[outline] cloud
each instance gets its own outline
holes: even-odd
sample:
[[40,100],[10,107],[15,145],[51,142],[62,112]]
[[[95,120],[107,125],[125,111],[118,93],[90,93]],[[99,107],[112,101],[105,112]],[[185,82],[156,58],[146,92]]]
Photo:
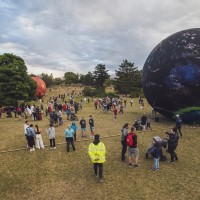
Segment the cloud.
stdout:
[[153,48],[162,40],[166,37],[178,31],[199,26],[200,13],[198,9],[200,5],[200,1],[192,0],[188,1],[184,0],[170,0],[166,1],[154,0],[149,1],[147,0],[134,1],[130,0],[123,1],[119,0],[103,0],[99,1],[85,0],[70,0],[66,1],[62,0],[58,1],[50,0],[29,0],[8,0],[0,3],[0,21],[1,25],[0,36],[0,54],[11,52],[23,58],[31,73],[52,73],[56,76],[62,76],[65,72],[70,71],[77,73],[86,73],[93,70],[97,64],[102,63],[111,71],[115,71],[124,59],[134,62],[135,66],[142,67],[147,57]]

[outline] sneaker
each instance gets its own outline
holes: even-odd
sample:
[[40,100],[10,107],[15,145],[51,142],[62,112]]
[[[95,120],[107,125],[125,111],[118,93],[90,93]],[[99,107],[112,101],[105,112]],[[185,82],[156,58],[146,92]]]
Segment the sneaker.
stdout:
[[126,160],[122,160],[122,162],[128,162]]
[[103,183],[104,182],[102,178],[98,180],[100,181],[98,182]]
[[128,163],[130,164],[127,166],[132,167],[132,163]]
[[53,149],[51,146],[50,149]]
[[56,149],[56,147],[52,148],[55,149]]
[[33,148],[32,151],[35,151],[35,148]]

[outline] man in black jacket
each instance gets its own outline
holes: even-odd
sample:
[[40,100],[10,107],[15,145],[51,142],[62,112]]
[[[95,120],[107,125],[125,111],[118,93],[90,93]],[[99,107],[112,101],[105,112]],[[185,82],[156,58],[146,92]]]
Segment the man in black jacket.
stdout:
[[177,127],[173,128],[171,133],[166,132],[166,133],[168,136],[168,147],[167,152],[170,153],[171,159],[169,162],[173,163],[175,161],[173,160],[178,160],[177,154],[175,152],[176,147],[177,149],[179,137],[177,132],[177,128],[175,128]]

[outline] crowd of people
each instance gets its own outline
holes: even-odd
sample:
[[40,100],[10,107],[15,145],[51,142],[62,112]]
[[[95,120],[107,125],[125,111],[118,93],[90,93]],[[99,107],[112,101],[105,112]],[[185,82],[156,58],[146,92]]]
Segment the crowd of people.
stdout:
[[[84,98],[79,101],[81,102],[75,102],[72,95],[67,102],[62,96],[60,97],[53,97],[48,100],[46,109],[43,105],[43,101],[40,101],[40,106],[32,105],[22,105],[15,107],[12,111],[8,109],[7,115],[12,113],[13,111],[16,117],[25,117],[24,132],[27,143],[27,146],[32,153],[36,149],[44,149],[45,147],[42,136],[45,132],[48,134],[50,149],[56,149],[56,126],[63,126],[63,113],[65,113],[67,120],[71,120],[64,132],[64,134],[66,141],[66,151],[70,153],[71,147],[74,152],[76,149],[75,145],[77,140],[77,135],[78,125],[80,129],[82,139],[89,137],[94,140],[89,146],[88,153],[94,166],[94,170],[95,176],[98,176],[100,183],[103,179],[103,164],[105,161],[105,156],[106,152],[105,145],[100,140],[100,136],[96,134],[94,129],[95,123],[94,118],[90,114],[88,117],[88,122],[83,116],[78,123],[77,112],[83,109],[83,104],[90,103],[90,98]],[[135,120],[134,124],[131,126],[129,132],[129,124],[125,123],[121,130],[121,145],[122,143],[121,159],[123,162],[127,162],[130,167],[140,167],[139,160],[139,153],[137,131],[146,131],[147,129],[151,129],[150,121],[144,112],[140,120]],[[112,111],[114,115],[114,120],[117,121],[117,114],[124,114],[124,109],[127,105],[127,100],[125,96],[123,100],[119,97],[115,98],[108,97],[100,99],[93,98],[95,110],[100,109],[104,112]],[[181,127],[182,125],[182,121],[179,115],[176,115],[176,125],[170,132],[166,132],[167,140],[167,151],[170,155],[170,163],[179,160],[175,151],[178,145],[179,137],[182,137]],[[159,162],[162,152],[163,147],[155,143],[151,152],[154,161],[153,170],[157,171],[160,167]],[[43,112],[49,121],[49,126],[43,134],[36,121],[42,120]],[[141,109],[144,109],[144,101],[140,96],[139,103],[142,107]],[[28,118],[31,117],[36,124],[29,123]],[[130,99],[130,106],[133,107],[133,99]],[[87,129],[87,124],[89,127],[89,135]],[[58,100],[62,99],[63,103]]]

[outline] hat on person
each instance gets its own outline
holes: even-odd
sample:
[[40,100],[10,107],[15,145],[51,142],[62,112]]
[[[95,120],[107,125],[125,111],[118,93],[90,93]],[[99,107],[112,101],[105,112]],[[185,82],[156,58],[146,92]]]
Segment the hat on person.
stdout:
[[99,136],[100,138],[99,134],[95,134],[94,138],[95,140],[99,140]]
[[29,122],[27,121],[26,119],[25,123]]
[[176,116],[177,117],[179,117],[178,113]]
[[92,117],[92,115],[88,116],[91,117]]

